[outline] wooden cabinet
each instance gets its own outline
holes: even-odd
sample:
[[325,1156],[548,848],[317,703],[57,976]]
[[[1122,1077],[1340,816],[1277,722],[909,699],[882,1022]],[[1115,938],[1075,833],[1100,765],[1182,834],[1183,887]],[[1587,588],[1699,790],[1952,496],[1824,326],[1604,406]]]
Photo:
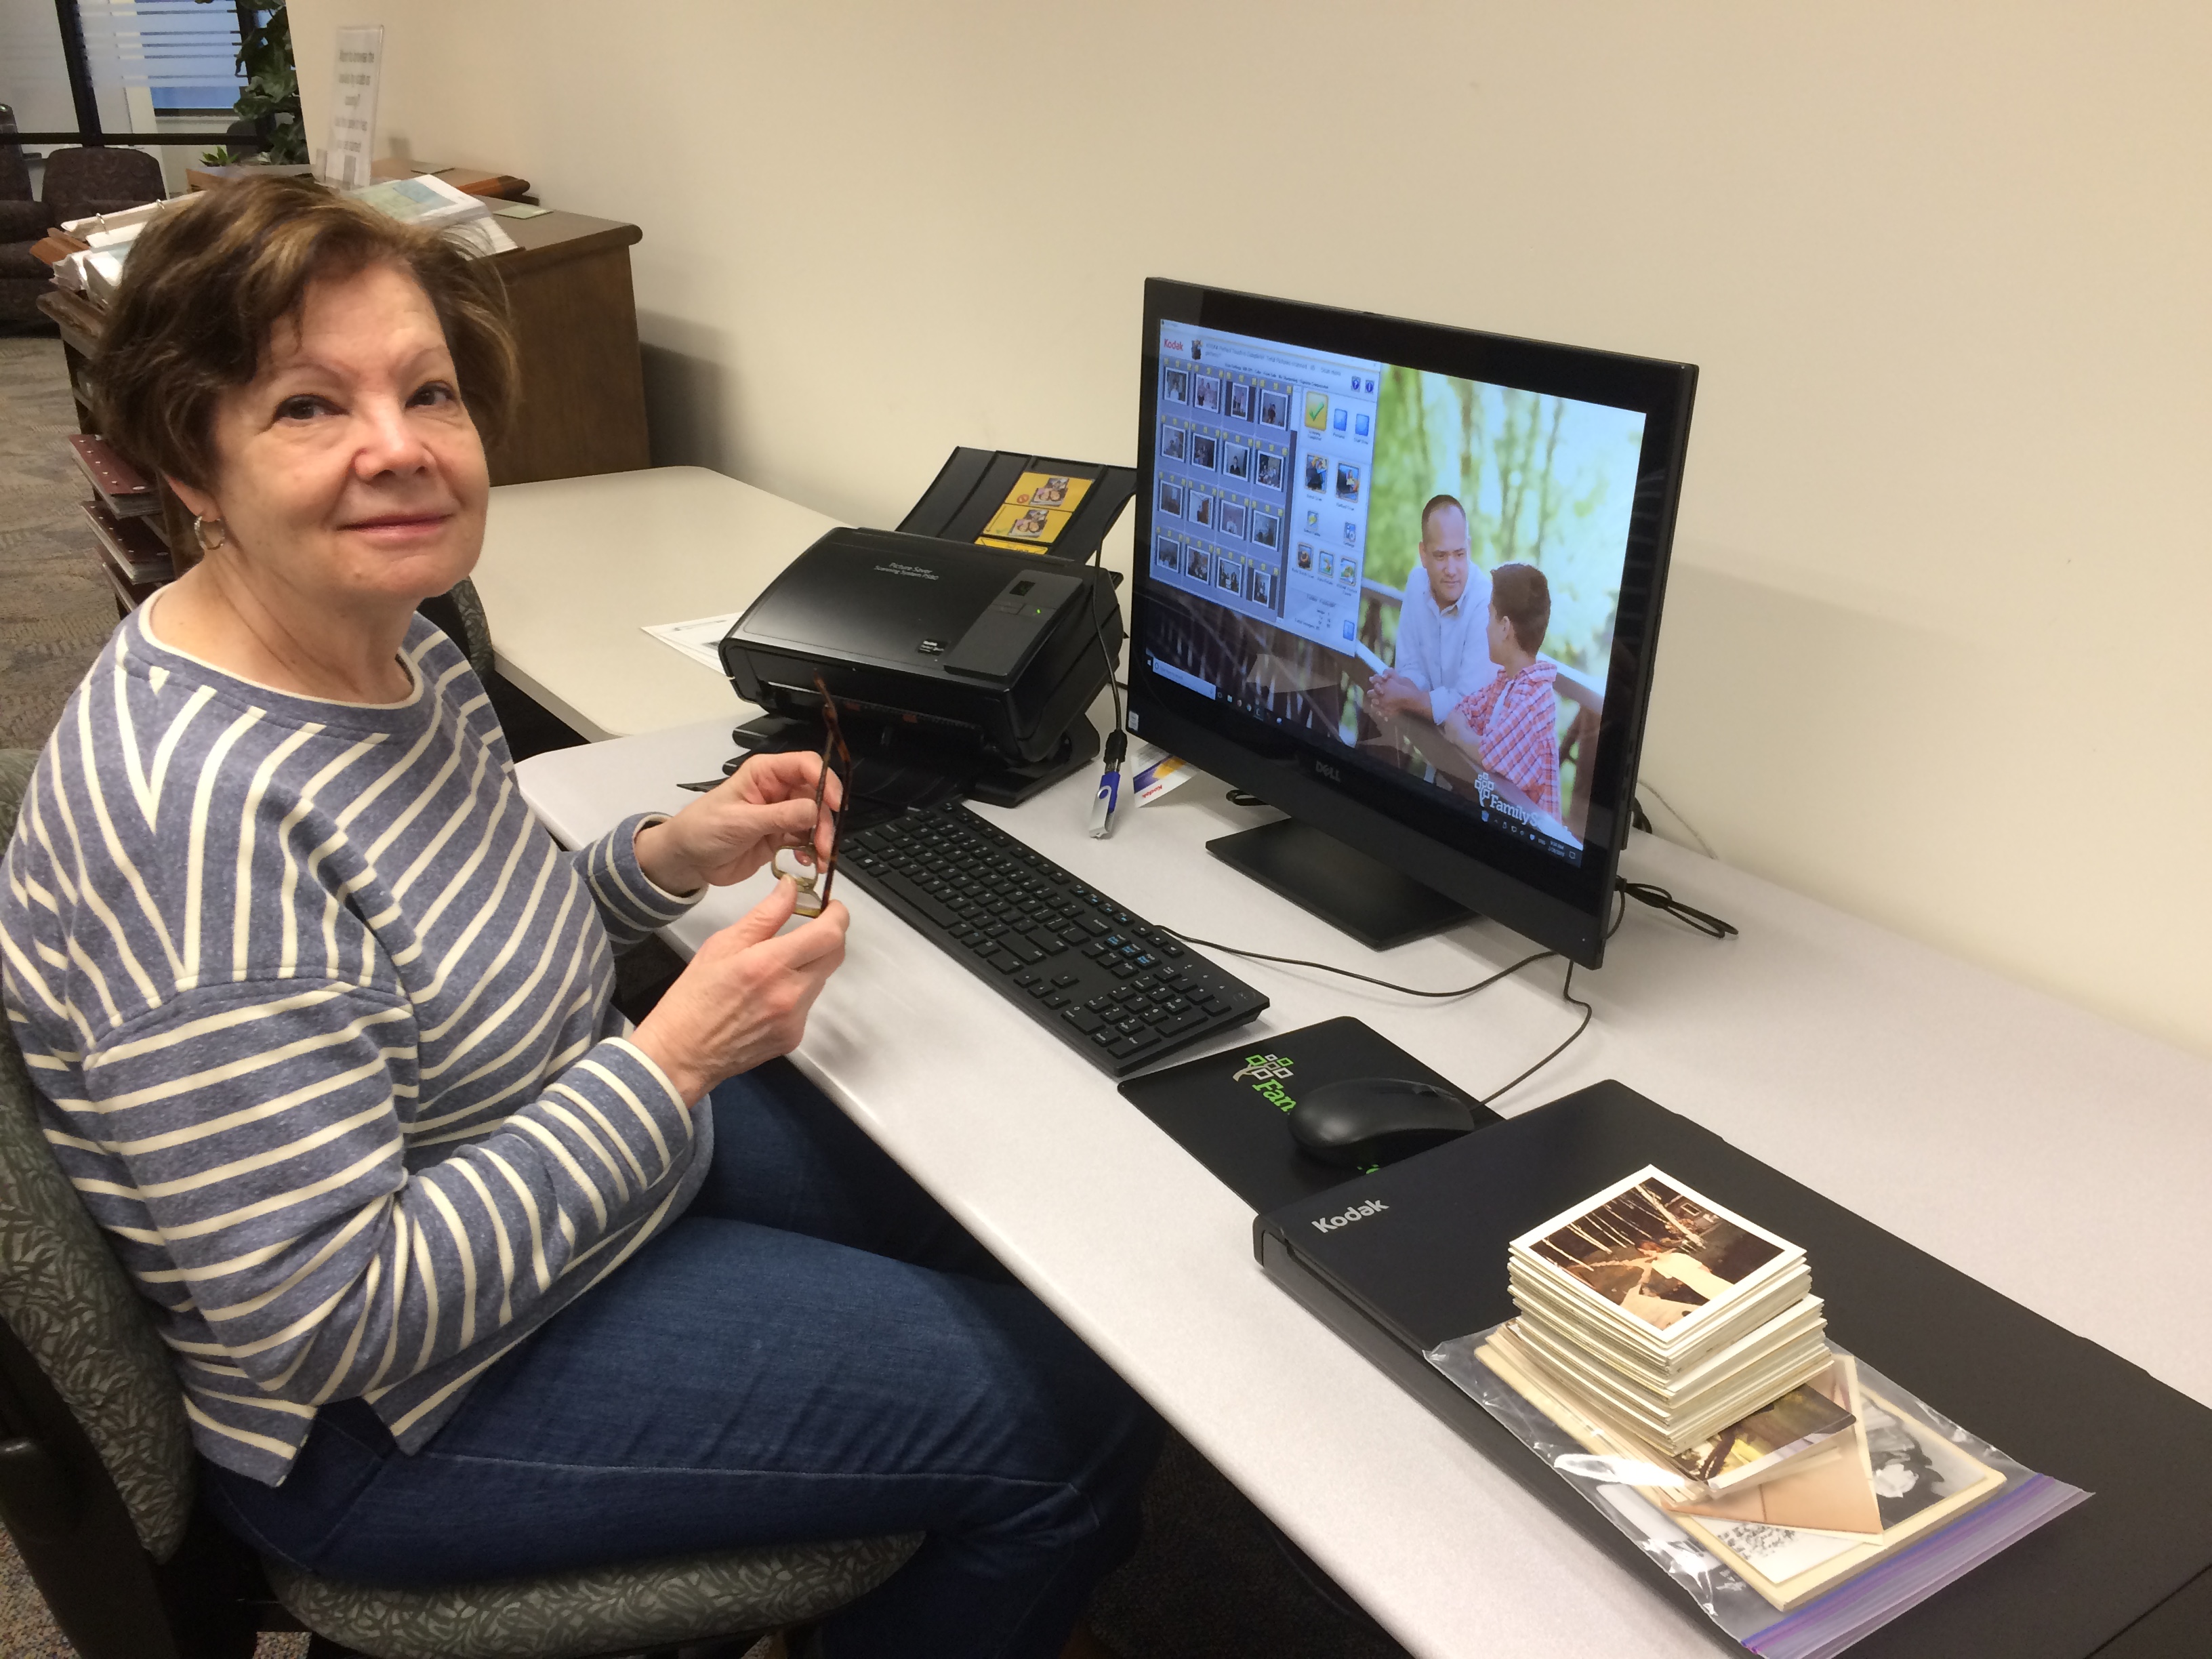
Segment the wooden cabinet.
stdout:
[[528,220],[496,220],[520,246],[491,259],[505,283],[521,359],[521,395],[514,427],[489,453],[492,483],[504,484],[641,469],[649,465],[643,381],[628,249],[642,237],[638,227],[558,210]]

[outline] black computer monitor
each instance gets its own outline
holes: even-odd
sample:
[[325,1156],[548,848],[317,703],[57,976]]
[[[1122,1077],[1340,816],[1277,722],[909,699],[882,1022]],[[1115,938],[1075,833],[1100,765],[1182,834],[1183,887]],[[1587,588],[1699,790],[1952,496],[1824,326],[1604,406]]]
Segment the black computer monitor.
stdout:
[[1146,285],[1136,558],[1129,677],[1129,729],[1289,813],[1288,819],[1208,844],[1216,854],[1379,949],[1480,912],[1588,967],[1601,962],[1618,856],[1626,840],[1696,380],[1693,367],[1152,279]]

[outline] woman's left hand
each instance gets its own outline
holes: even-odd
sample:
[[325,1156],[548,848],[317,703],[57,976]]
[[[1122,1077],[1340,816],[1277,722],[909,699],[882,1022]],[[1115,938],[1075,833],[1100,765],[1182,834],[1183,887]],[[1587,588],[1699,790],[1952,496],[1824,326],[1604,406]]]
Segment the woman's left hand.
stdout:
[[682,895],[707,884],[725,885],[742,879],[764,866],[779,848],[815,846],[817,862],[830,853],[834,829],[830,812],[842,805],[840,781],[833,774],[826,781],[823,811],[817,823],[813,795],[822,767],[818,755],[798,751],[753,756],[735,775],[672,818],[639,830],[635,842],[635,856],[645,874],[665,891]]

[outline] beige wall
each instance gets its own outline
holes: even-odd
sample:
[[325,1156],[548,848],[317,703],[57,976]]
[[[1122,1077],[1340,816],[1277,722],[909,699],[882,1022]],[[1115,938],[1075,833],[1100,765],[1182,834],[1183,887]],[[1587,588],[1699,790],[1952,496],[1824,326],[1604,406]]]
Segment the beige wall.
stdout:
[[[1703,371],[1644,772],[1729,860],[2203,1051],[2212,1052],[2204,619],[2212,605],[2205,497],[2212,425],[2211,12],[2198,5],[1627,3],[956,5],[298,0],[292,9],[311,125],[325,118],[331,28],[343,21],[388,26],[384,132],[418,156],[495,163],[534,179],[548,202],[641,223],[635,268],[664,459],[702,461],[830,512],[890,523],[956,442],[1133,456],[1140,278],[1150,272],[1698,362]],[[1285,228],[1294,202],[1328,227],[1304,241]]]

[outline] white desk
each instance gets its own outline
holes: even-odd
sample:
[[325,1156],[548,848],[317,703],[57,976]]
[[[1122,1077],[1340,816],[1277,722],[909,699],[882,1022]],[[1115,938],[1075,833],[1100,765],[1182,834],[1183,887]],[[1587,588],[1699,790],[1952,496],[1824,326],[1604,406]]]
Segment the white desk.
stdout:
[[[1079,1058],[856,888],[839,884],[854,915],[848,959],[818,1004],[796,1061],[1408,1648],[1419,1656],[1708,1656],[1706,1638],[1263,1279],[1251,1255],[1249,1212]],[[1497,1104],[1507,1114],[1613,1076],[2021,1302],[2212,1404],[2212,1327],[2179,1277],[2130,1271],[2124,1263],[2212,1261],[2212,1066],[1666,843],[1639,836],[1627,869],[1739,924],[1742,938],[1721,944],[1632,904],[1602,973],[1576,975],[1597,1010],[1590,1031],[1554,1065]],[[1179,928],[1436,986],[1466,983],[1526,948],[1486,922],[1376,957],[1209,859],[1203,840],[1258,821],[1202,776],[1094,842],[1081,830],[1092,780],[1079,776],[998,821],[1105,892]],[[1227,960],[1275,1001],[1249,1038],[1352,1013],[1470,1089],[1491,1090],[1555,1044],[1573,1025],[1552,963],[1463,1003],[1434,1007],[1321,975]],[[728,709],[694,727],[537,757],[520,768],[526,794],[557,836],[586,840],[630,810],[682,807],[675,781],[710,775],[728,752]],[[673,932],[688,948],[765,892],[765,878],[713,896]],[[2144,1235],[2113,1224],[2155,1217],[2157,1249],[2143,1255]]]
[[796,555],[839,521],[702,467],[672,467],[497,487],[492,490],[484,544],[473,579],[486,608],[498,669],[509,683],[594,742],[722,715],[735,708],[727,679],[641,631],[645,626],[739,611]]

